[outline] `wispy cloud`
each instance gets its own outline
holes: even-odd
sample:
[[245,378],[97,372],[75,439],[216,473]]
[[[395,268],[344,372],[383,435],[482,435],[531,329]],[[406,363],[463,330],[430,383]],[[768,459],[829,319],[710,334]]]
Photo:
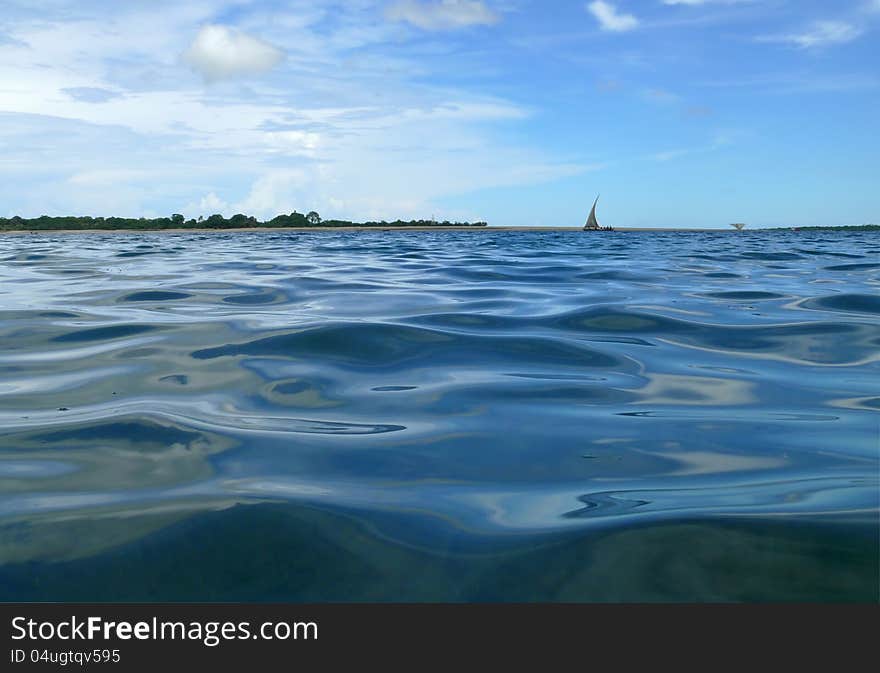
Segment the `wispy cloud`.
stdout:
[[666,5],[697,6],[712,4],[743,4],[757,1],[755,0],[662,0],[662,3]]
[[[821,151],[844,185],[873,210],[878,208],[868,183],[848,176],[847,166],[869,168],[878,150],[869,114],[880,94],[880,75],[872,66],[870,37],[880,28],[880,0],[848,0],[833,10],[819,2],[692,0],[581,0],[571,8],[580,20],[553,4],[512,0],[160,0],[107,3],[102,0],[6,0],[0,20],[0,214],[82,213],[119,215],[245,213],[261,216],[314,208],[327,217],[389,219],[430,215],[452,218],[456,208],[473,208],[489,221],[532,222],[533,212],[576,210],[581,197],[570,178],[607,164],[609,170],[590,176],[608,193],[648,174],[662,182],[717,169],[723,173],[722,152],[754,162],[756,174],[781,170],[771,159],[782,152]],[[732,123],[763,135],[721,148],[708,133]],[[808,162],[791,162],[782,180],[810,180]],[[770,34],[777,47],[744,50],[742,41]],[[845,94],[847,106],[837,115],[828,112],[826,101]],[[858,50],[834,48],[864,31]],[[801,199],[787,205],[814,217]],[[605,31],[605,48],[595,48],[599,28]],[[754,153],[759,140],[775,151]],[[776,133],[782,125],[804,133]],[[536,187],[544,181],[556,181],[550,190]]]
[[68,180],[69,184],[90,187],[107,187],[129,182],[141,180],[152,177],[155,177],[156,171],[137,169],[129,169],[119,168],[117,169],[97,169],[84,171],[73,174]]
[[684,111],[685,116],[693,118],[703,118],[712,116],[714,114],[714,110],[708,106],[689,106]]
[[596,89],[601,92],[608,93],[621,90],[622,84],[620,81],[606,78],[596,82]]
[[757,39],[763,42],[787,43],[805,49],[819,48],[848,43],[857,39],[864,33],[863,29],[849,22],[836,20],[816,21],[808,28],[800,32],[784,34],[762,36]]
[[652,88],[644,91],[643,94],[646,99],[653,102],[664,104],[669,104],[681,101],[680,96],[667,90],[656,88]]
[[738,132],[719,132],[715,134],[710,143],[696,147],[675,149],[654,153],[645,158],[653,161],[662,162],[666,162],[687,156],[707,153],[716,151],[727,147],[733,144],[736,138],[742,134]]
[[[34,14],[12,22],[0,12],[0,30],[13,36],[0,61],[0,176],[0,214],[79,212],[137,215],[171,211],[194,215],[241,210],[263,217],[313,207],[329,217],[386,219],[451,214],[444,200],[477,190],[533,184],[586,170],[580,157],[556,156],[553,150],[527,139],[511,140],[508,129],[531,123],[535,112],[519,102],[442,79],[457,67],[434,55],[449,53],[457,36],[424,37],[411,45],[399,43],[400,30],[384,16],[385,1],[287,0],[283,3],[242,3],[237,0],[150,0],[163,10],[146,12],[142,3],[70,2],[75,19],[61,13],[48,21]],[[497,20],[488,3],[416,3],[437,8],[446,26]],[[189,69],[197,70],[212,86],[194,80]]]
[[79,101],[97,103],[102,103],[122,96],[122,93],[99,87],[70,87],[61,89],[62,92],[68,95],[73,99]]
[[638,19],[631,14],[626,13],[622,13],[612,4],[603,0],[595,0],[587,5],[587,9],[597,20],[602,30],[613,32],[624,32],[632,30],[638,27],[639,23]]
[[269,71],[284,59],[284,51],[260,39],[223,25],[207,25],[199,31],[190,47],[183,53],[183,60],[210,81],[259,74]]
[[387,7],[386,15],[390,20],[405,22],[425,30],[449,30],[481,25],[486,26],[496,24],[501,17],[480,0],[439,0],[426,2],[418,0],[397,0]]
[[765,94],[788,95],[840,93],[858,93],[880,88],[880,80],[877,76],[858,73],[821,74],[813,72],[799,71],[797,72],[787,72],[771,73],[755,77],[736,79],[727,78],[698,81],[694,83],[698,87],[732,89],[753,89]]

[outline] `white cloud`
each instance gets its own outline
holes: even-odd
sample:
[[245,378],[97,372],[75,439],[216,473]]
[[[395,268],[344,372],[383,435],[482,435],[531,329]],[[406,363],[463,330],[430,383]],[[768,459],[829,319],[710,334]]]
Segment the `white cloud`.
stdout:
[[297,169],[281,169],[263,175],[254,182],[248,195],[243,201],[231,208],[237,212],[252,214],[264,219],[268,219],[282,213],[290,213],[297,209],[303,212],[319,206],[315,203],[305,203],[302,197],[306,187],[313,184],[312,178],[305,170]]
[[183,60],[209,80],[215,80],[260,74],[271,69],[283,60],[284,54],[280,49],[264,41],[228,27],[219,25],[207,25],[200,30],[192,44],[183,54]]
[[612,4],[603,0],[595,0],[587,5],[587,10],[598,20],[601,30],[615,32],[623,32],[635,29],[639,24],[638,19],[631,14],[619,13],[616,7]]
[[99,87],[71,87],[61,89],[61,91],[77,101],[100,103],[122,96],[120,93]]
[[843,21],[817,21],[805,32],[761,37],[758,41],[788,43],[806,49],[842,44],[853,41],[862,35],[863,29]]
[[742,134],[735,131],[729,132],[717,132],[709,143],[701,146],[686,148],[681,148],[659,152],[649,155],[648,159],[659,162],[667,162],[687,156],[709,153],[725,148],[733,144]]
[[204,196],[197,202],[191,203],[184,206],[181,211],[185,216],[190,217],[197,218],[201,216],[208,217],[216,213],[220,213],[226,215],[231,215],[229,204],[219,197],[213,191]]
[[288,156],[299,155],[309,157],[316,156],[317,152],[321,147],[322,139],[321,134],[296,129],[262,132],[262,140],[268,147],[268,151],[282,153]]
[[387,7],[386,15],[390,20],[406,22],[425,30],[442,30],[455,29],[478,25],[492,25],[498,22],[500,17],[481,0],[444,0],[425,2],[418,0],[398,0]]
[[691,154],[692,154],[697,150],[689,149],[678,149],[676,150],[670,150],[653,154],[648,157],[654,160],[654,161],[663,162],[671,161],[677,158]]
[[[370,1],[345,3],[328,0],[288,0],[235,14],[244,5],[236,0],[150,0],[162,9],[146,11],[141,3],[114,3],[87,10],[84,0],[75,19],[17,21],[12,28],[16,43],[4,44],[0,68],[0,144],[5,150],[0,165],[0,214],[81,213],[134,216],[180,212],[188,216],[243,212],[265,218],[287,211],[317,209],[323,216],[350,219],[385,219],[455,215],[444,203],[451,197],[486,189],[535,184],[592,170],[576,151],[559,153],[527,138],[511,141],[509,132],[535,113],[518,102],[485,95],[480,89],[443,81],[456,65],[434,55],[447,53],[448,38],[420,40],[414,52],[398,46],[383,50],[400,32]],[[260,36],[266,44],[284,45],[288,64],[257,80],[221,82],[206,89],[181,66],[180,53],[204,25],[220,29],[224,38],[206,46],[198,37],[186,57],[211,80],[255,71],[276,59],[253,59],[234,37]],[[451,27],[498,20],[488,3],[421,2],[415,3],[457,16],[431,25]],[[213,25],[219,16],[236,17],[235,28]],[[0,32],[8,29],[0,12]]]
[[154,177],[154,172],[137,169],[96,169],[94,170],[87,170],[76,173],[69,178],[68,182],[73,185],[78,185],[86,187],[104,187],[138,181]]

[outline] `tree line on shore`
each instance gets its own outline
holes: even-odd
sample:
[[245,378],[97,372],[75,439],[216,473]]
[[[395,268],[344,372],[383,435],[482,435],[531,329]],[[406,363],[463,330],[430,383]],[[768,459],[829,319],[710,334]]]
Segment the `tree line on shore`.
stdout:
[[797,227],[797,230],[822,230],[835,231],[839,230],[856,231],[869,231],[880,230],[880,225],[876,224],[865,224],[863,225],[823,226],[815,226]]
[[16,216],[9,218],[0,218],[0,230],[13,231],[76,230],[153,230],[182,229],[220,229],[310,227],[427,227],[435,226],[452,227],[486,227],[487,222],[457,222],[428,220],[392,221],[372,221],[361,223],[333,219],[324,221],[316,211],[303,214],[295,211],[289,215],[283,214],[266,221],[258,221],[255,217],[239,214],[226,218],[220,214],[203,217],[187,219],[182,214],[174,214],[169,217],[151,218],[96,217],[86,216],[42,216],[35,218],[23,218]]

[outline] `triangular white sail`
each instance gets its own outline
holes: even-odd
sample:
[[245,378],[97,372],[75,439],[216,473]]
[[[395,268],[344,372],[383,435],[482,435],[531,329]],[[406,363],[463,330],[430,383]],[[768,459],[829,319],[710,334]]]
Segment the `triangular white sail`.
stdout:
[[586,223],[583,229],[598,229],[599,227],[595,212],[596,212],[596,207],[599,197],[598,195],[594,203]]

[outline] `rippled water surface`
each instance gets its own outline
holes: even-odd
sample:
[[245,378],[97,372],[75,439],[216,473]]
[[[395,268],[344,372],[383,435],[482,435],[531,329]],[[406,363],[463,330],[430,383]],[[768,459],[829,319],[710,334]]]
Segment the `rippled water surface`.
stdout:
[[737,233],[321,232],[310,233],[72,234],[0,236],[0,600],[878,600],[878,421],[880,386],[880,238],[871,233]]

